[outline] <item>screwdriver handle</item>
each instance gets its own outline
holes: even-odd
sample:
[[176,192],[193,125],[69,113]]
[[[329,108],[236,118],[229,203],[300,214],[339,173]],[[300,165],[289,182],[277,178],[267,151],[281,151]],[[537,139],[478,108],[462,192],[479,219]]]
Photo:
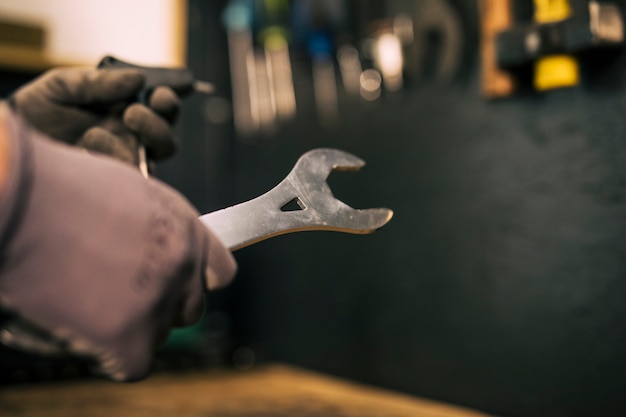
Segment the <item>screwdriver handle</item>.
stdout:
[[195,79],[192,71],[186,68],[177,68],[155,67],[143,66],[123,61],[112,56],[106,56],[98,63],[98,68],[135,68],[143,71],[146,77],[144,90],[140,95],[140,101],[144,101],[148,98],[151,91],[158,86],[167,86],[174,90],[180,98],[190,93],[194,90],[194,85]]
[[516,83],[512,74],[504,70],[498,66],[496,40],[499,33],[510,28],[514,24],[513,7],[513,0],[479,0],[479,11],[481,30],[481,87],[483,95],[488,98],[498,98],[511,96],[514,92],[516,88]]

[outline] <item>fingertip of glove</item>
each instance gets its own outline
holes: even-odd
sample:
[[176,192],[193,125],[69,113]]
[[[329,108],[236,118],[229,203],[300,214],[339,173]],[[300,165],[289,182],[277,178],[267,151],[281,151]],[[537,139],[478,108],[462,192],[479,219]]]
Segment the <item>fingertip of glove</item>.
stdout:
[[122,139],[109,131],[99,126],[96,126],[86,131],[85,133],[77,143],[77,146],[83,147],[89,151],[95,152],[113,157],[124,162],[131,164],[135,164],[135,159],[133,151]]
[[234,278],[238,269],[236,261],[230,250],[225,247],[214,234],[207,229],[209,237],[208,242],[208,249],[204,273],[205,279],[205,285],[208,290],[214,290],[228,285]]
[[162,160],[170,157],[177,152],[177,145],[171,128],[165,119],[151,109],[144,105],[139,103],[135,103],[126,108],[123,115],[123,122],[127,128],[139,136],[140,141],[145,145],[151,159],[158,160]]
[[149,104],[150,108],[151,108],[165,118],[171,123],[174,123],[178,117],[179,110],[181,105],[181,101],[174,91],[170,88],[165,86],[157,86],[154,90],[150,97]]
[[112,353],[102,354],[97,358],[97,363],[91,366],[91,372],[116,382],[136,382],[144,379],[150,374],[154,359],[153,354],[149,351],[145,350],[140,352],[142,356],[138,356],[129,361],[127,356],[126,364],[123,358]]

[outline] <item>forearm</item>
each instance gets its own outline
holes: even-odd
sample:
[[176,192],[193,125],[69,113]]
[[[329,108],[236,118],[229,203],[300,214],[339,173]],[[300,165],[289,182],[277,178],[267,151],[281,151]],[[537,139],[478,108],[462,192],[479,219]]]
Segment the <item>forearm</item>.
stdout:
[[226,284],[235,274],[236,264],[229,250],[218,241],[198,219],[198,213],[182,195],[154,178],[145,179],[133,168],[107,157],[93,155],[51,140],[40,132],[32,129],[0,103],[0,121],[4,121],[3,139],[6,148],[4,188],[0,192],[0,296],[0,307],[13,313],[14,319],[0,323],[0,342],[10,347],[40,353],[68,353],[93,359],[94,371],[117,380],[133,380],[144,377],[150,368],[155,350],[172,326],[189,325],[199,318],[203,310],[204,270],[213,270],[217,283]]
[[9,106],[4,102],[0,102],[0,256],[4,256],[6,247],[13,234],[17,229],[23,216],[21,214],[24,205],[28,199],[30,187],[30,176],[27,169],[31,166],[30,143],[26,140],[27,130],[13,113]]
[[6,185],[9,172],[11,146],[8,137],[9,133],[4,116],[0,114],[0,195],[2,195]]

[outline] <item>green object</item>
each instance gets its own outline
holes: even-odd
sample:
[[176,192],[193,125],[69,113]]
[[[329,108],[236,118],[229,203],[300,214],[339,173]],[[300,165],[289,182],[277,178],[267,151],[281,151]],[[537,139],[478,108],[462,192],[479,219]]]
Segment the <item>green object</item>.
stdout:
[[206,327],[206,320],[203,318],[195,324],[184,328],[179,328],[172,330],[163,348],[164,349],[177,350],[191,347],[198,344],[200,341],[205,339]]
[[271,26],[259,32],[259,37],[261,41],[266,48],[270,50],[281,50],[286,48],[288,44],[289,32],[284,28],[280,26]]

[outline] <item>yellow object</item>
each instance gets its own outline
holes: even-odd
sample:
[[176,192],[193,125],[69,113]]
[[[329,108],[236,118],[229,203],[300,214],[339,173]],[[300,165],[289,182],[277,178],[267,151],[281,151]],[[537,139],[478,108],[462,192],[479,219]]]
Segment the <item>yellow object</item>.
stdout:
[[[574,57],[567,55],[553,55],[538,60],[535,65],[535,75],[534,82],[536,90],[543,91],[551,89],[569,87],[577,85],[580,80],[579,64]],[[535,8],[535,13],[534,18],[537,23],[545,23],[563,20],[571,16],[572,12],[568,0],[534,0]]]
[[544,23],[562,20],[571,16],[571,9],[568,0],[534,0],[535,8],[534,20],[539,23]]
[[282,27],[278,26],[271,26],[260,31],[259,36],[266,49],[273,50],[273,51],[286,49],[288,45],[288,33],[286,29]]
[[577,60],[573,57],[566,55],[555,55],[543,58],[537,61],[535,65],[535,74],[534,83],[537,90],[542,91],[558,88],[569,87],[577,85],[580,81],[579,72],[579,66]]

